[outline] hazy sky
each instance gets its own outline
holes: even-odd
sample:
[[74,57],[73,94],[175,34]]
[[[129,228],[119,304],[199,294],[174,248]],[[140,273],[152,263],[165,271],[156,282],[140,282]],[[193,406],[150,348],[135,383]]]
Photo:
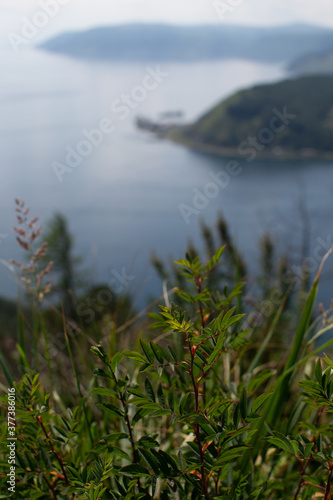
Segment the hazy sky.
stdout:
[[[40,10],[43,3],[56,2],[59,7],[59,11],[39,33],[39,37],[45,38],[56,32],[72,29],[77,29],[104,24],[110,24],[137,21],[158,21],[174,23],[219,23],[261,25],[287,24],[297,22],[324,25],[333,27],[333,0],[168,0],[164,1],[160,0],[0,0],[0,35],[3,42],[8,32],[19,33],[22,26],[22,17],[26,16],[30,19]],[[216,1],[228,7],[222,20],[214,7]]]

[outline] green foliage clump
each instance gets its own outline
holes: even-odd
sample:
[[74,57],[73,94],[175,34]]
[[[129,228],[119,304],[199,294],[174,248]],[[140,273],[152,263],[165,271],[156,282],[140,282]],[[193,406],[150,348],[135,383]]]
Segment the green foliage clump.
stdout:
[[[135,348],[118,351],[113,343],[92,345],[88,368],[92,367],[90,380],[81,382],[75,355],[65,330],[66,343],[73,377],[68,376],[68,384],[77,386],[76,399],[64,405],[64,397],[54,390],[49,395],[40,384],[40,375],[31,368],[23,350],[19,349],[23,375],[17,383],[2,361],[8,386],[16,389],[16,490],[13,498],[97,500],[118,499],[271,499],[292,498],[296,499],[331,498],[331,482],[333,470],[333,446],[331,420],[333,408],[333,362],[327,354],[322,360],[316,357],[322,348],[315,348],[309,336],[312,331],[311,316],[318,285],[319,273],[309,293],[296,333],[280,365],[273,362],[268,342],[253,348],[254,327],[250,327],[241,309],[242,282],[219,290],[209,276],[217,270],[224,249],[220,248],[204,265],[197,256],[189,255],[176,263],[188,287],[176,291],[184,307],[175,303],[160,306],[159,312],[149,313],[154,336],[141,332]],[[8,395],[3,384],[0,459],[1,467],[0,482],[3,499],[7,493],[7,415]],[[280,307],[270,324],[269,339],[273,337],[282,313]],[[325,326],[316,329],[316,338],[333,326],[327,316]],[[333,341],[329,340],[323,348],[327,349]]]
[[[313,75],[292,79],[288,79],[277,83],[260,85],[240,91],[223,101],[203,115],[196,123],[189,125],[172,129],[169,135],[174,139],[198,146],[225,148],[242,155],[250,161],[254,154],[266,153],[276,147],[282,148],[286,153],[298,155],[304,150],[312,149],[317,153],[332,153],[333,147],[331,138],[332,132],[332,113],[333,103],[331,89],[333,81],[332,75]],[[255,148],[243,140],[254,136],[253,131],[267,130],[275,116],[276,126],[272,132],[272,141],[258,142]],[[286,120],[280,117],[286,112],[290,118]]]

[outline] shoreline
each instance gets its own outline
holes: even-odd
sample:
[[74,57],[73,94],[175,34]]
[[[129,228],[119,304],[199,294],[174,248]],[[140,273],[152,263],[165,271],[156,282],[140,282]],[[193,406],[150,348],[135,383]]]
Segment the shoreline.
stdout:
[[[142,130],[147,131],[160,138],[165,139],[197,152],[205,154],[210,154],[222,157],[238,159],[250,162],[245,154],[240,154],[237,147],[225,147],[197,142],[183,134],[182,130],[186,129],[186,125],[174,125],[176,124],[165,125],[142,118],[137,118],[137,127]],[[310,148],[304,148],[300,150],[286,150],[276,145],[274,148],[267,148],[262,151],[252,148],[256,155],[256,159],[276,160],[280,161],[287,160],[297,160],[302,161],[306,160],[333,161],[333,151],[320,151]]]
[[[211,154],[218,156],[239,159],[246,161],[247,159],[246,155],[240,154],[237,148],[230,148],[196,142],[180,134],[178,129],[172,128],[164,133],[158,132],[155,134],[160,136],[160,137],[181,145],[197,152]],[[274,148],[267,149],[263,151],[256,150],[257,159],[276,160],[308,160],[331,161],[333,160],[333,151],[322,152],[304,149],[300,151],[282,150],[278,145]]]

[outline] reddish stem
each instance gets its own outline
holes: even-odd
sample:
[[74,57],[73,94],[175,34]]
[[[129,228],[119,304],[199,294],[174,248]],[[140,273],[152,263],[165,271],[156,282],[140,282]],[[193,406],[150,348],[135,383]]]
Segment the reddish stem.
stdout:
[[[204,455],[201,441],[200,436],[200,428],[199,424],[195,424],[194,429],[195,433],[199,450],[201,467],[201,479],[203,491],[205,499],[209,499],[207,488],[205,473],[204,466]],[[195,401],[196,413],[199,413],[200,409],[199,404],[199,389],[198,384],[195,380],[193,372],[195,352],[195,349],[191,349],[191,344],[189,343],[190,352],[191,356],[191,361],[190,374],[193,386],[195,397]]]
[[49,436],[47,432],[43,423],[41,415],[36,418],[50,446],[52,452],[56,458],[60,466],[63,473],[64,479],[67,484],[70,484],[66,472],[62,459],[57,453]]
[[330,499],[331,487],[331,482],[333,470],[333,462],[330,462],[329,471],[327,481],[324,498],[323,500],[328,500]]

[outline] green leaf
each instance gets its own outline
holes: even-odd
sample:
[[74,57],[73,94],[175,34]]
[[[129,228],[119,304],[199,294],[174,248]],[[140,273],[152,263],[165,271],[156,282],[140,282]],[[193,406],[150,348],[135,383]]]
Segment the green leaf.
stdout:
[[176,387],[172,386],[168,394],[168,400],[169,408],[170,408],[173,413],[174,411],[174,392],[175,388]]
[[252,406],[252,412],[254,413],[258,412],[257,411],[265,402],[273,393],[274,395],[274,391],[270,391],[272,392],[261,394],[254,402]]
[[169,345],[167,346],[170,353],[174,361],[177,362],[178,358],[177,360],[177,356],[176,353],[172,346]]
[[165,397],[163,391],[162,384],[159,384],[158,388],[157,393],[158,400],[161,405],[164,409],[166,408],[165,399]]
[[107,360],[107,355],[102,345],[98,345],[91,347],[91,351],[104,362]]
[[120,440],[127,439],[128,439],[128,435],[124,433],[120,432],[117,433],[115,433],[103,436],[99,441],[106,441],[108,445],[109,444],[113,443]]
[[191,395],[190,391],[189,393],[188,391],[182,398],[180,402],[179,409],[180,414],[183,415],[184,413],[185,407],[188,400]]
[[157,477],[155,476],[153,476],[152,481],[152,498],[156,497],[155,496],[157,484]]
[[91,394],[101,395],[102,396],[113,397],[113,398],[117,397],[117,394],[112,389],[102,388],[95,388],[91,390]]
[[221,353],[221,350],[219,349],[215,349],[209,357],[207,361],[207,365],[205,366],[204,371],[207,371],[210,367],[210,366],[218,357]]
[[290,439],[289,442],[291,445],[293,449],[294,455],[297,456],[299,452],[299,443],[294,439]]
[[249,423],[257,419],[262,417],[257,413],[255,413],[251,412],[253,413],[248,413],[246,419],[245,418],[246,423]]
[[166,465],[166,464],[170,465],[173,470],[177,475],[178,471],[178,468],[176,463],[172,457],[167,453],[162,450],[159,450],[158,453],[159,457],[159,461],[161,465]]
[[140,343],[145,356],[150,364],[153,364],[154,362],[154,355],[153,351],[148,343],[142,339],[140,339]]
[[224,451],[219,457],[216,461],[214,466],[213,469],[219,468],[220,465],[224,463],[228,463],[239,457],[243,455],[244,451],[248,449],[248,447],[244,445],[240,445],[240,446],[231,447]]
[[119,471],[120,474],[131,477],[139,477],[150,476],[150,474],[148,470],[144,467],[138,464],[132,464],[121,468]]
[[128,388],[127,391],[129,394],[132,394],[145,399],[146,397],[144,393],[138,389],[136,388]]
[[111,367],[112,371],[115,371],[116,368],[121,361],[124,357],[124,354],[121,352],[117,352],[113,357],[111,363]]
[[291,454],[294,454],[294,450],[291,444],[287,440],[283,440],[277,437],[272,437],[268,438],[269,443],[273,444],[276,447],[281,448],[285,451]]
[[123,351],[124,356],[125,356],[131,359],[144,363],[146,363],[146,360],[141,354],[134,351],[130,351],[126,350],[127,351]]
[[235,431],[230,431],[232,432],[227,433],[223,441],[223,445],[224,445],[229,442],[241,435],[249,431],[249,427],[247,426],[243,426],[245,427],[240,428]]
[[247,413],[247,394],[246,390],[244,390],[241,397],[239,405],[241,415],[244,420],[246,419]]
[[180,470],[183,472],[185,472],[186,468],[185,467],[185,463],[183,454],[181,450],[179,450],[178,455],[178,459]]
[[328,384],[330,380],[331,368],[327,368],[322,376],[322,380],[321,384],[324,391],[326,391]]
[[153,417],[159,417],[169,415],[171,415],[171,410],[167,409],[160,409],[158,410],[153,412],[150,416]]
[[106,370],[99,369],[95,369],[94,372],[94,376],[98,377],[111,378],[111,374],[110,376],[109,374],[104,371]]
[[139,451],[143,458],[147,464],[153,471],[156,475],[158,475],[160,471],[159,465],[157,460],[156,459],[148,450],[141,448],[139,448]]
[[271,402],[264,417],[268,424],[274,427],[282,412],[284,406],[283,402],[287,399],[290,381],[293,373],[296,362],[302,349],[302,344],[310,322],[312,313],[318,290],[318,284],[324,263],[330,252],[330,250],[324,257],[307,298],[300,321],[290,349],[287,361],[276,385],[276,389],[274,397]]
[[150,345],[153,352],[155,356],[155,357],[160,364],[163,364],[164,360],[163,354],[159,345],[156,344],[151,342]]
[[240,417],[240,411],[239,404],[236,404],[234,411],[233,417],[233,421],[235,428],[237,428],[239,423]]
[[224,246],[217,250],[213,256],[207,263],[204,269],[205,271],[206,272],[207,272],[214,268],[218,262],[222,255],[224,251],[226,246],[224,244]]
[[141,365],[139,372],[141,373],[146,371],[151,368],[151,364],[149,363],[145,363]]
[[198,457],[200,457],[200,453],[198,445],[194,442],[187,442],[187,444]]
[[178,490],[178,486],[175,480],[170,478],[168,478],[167,481],[168,486],[171,492],[172,498],[175,500],[180,500],[180,495]]
[[111,457],[116,456],[131,462],[131,459],[128,454],[121,449],[112,447],[108,449],[108,452]]
[[122,411],[115,406],[111,404],[107,404],[101,403],[103,404],[97,404],[97,406],[98,406],[109,413],[118,417],[123,417],[123,415]]
[[145,381],[145,389],[147,394],[149,398],[152,402],[155,402],[156,400],[153,388],[148,378],[146,378]]
[[321,385],[322,381],[322,371],[321,360],[319,357],[315,366],[315,376],[319,384]]

